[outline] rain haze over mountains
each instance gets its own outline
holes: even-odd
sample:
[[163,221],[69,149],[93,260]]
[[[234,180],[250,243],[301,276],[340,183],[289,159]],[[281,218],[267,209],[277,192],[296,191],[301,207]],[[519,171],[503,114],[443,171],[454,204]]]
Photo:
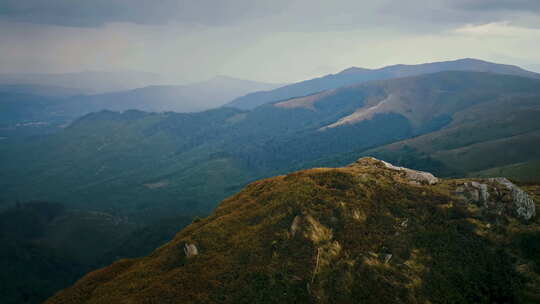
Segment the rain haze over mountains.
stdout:
[[148,0],[93,1],[89,3],[59,0],[27,1],[5,0],[0,9],[0,34],[2,38],[0,72],[31,73],[62,73],[88,71],[143,71],[163,75],[172,85],[201,81],[220,75],[273,83],[289,83],[337,72],[351,66],[378,68],[388,65],[421,63],[471,57],[497,62],[522,65],[539,64],[540,60],[537,50],[539,45],[540,7],[537,1],[521,0],[446,0],[398,2],[389,0],[363,1],[342,0],[336,1],[280,0],[271,2],[242,0],[220,1],[209,0],[197,1],[172,0],[162,1],[159,6]]

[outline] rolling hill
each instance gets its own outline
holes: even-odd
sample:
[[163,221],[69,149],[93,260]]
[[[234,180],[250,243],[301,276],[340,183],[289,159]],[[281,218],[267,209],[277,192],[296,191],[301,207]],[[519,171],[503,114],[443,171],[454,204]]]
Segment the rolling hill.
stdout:
[[256,92],[237,98],[226,105],[242,109],[252,109],[262,104],[275,102],[295,97],[309,95],[319,92],[368,81],[398,78],[447,71],[467,71],[497,73],[511,75],[528,77],[540,79],[540,74],[524,70],[516,66],[497,64],[475,59],[458,59],[460,60],[430,63],[415,65],[397,65],[389,66],[378,69],[368,69],[353,67],[345,70],[339,73],[325,76],[292,84],[268,91]]
[[[220,200],[236,191],[249,181],[305,167],[342,164],[351,158],[371,154],[416,168],[426,166],[443,176],[464,175],[495,167],[537,160],[539,156],[533,144],[538,143],[538,107],[540,103],[540,80],[513,76],[472,72],[442,72],[407,78],[370,82],[259,107],[251,111],[223,108],[197,113],[148,113],[137,111],[115,112],[105,111],[87,115],[56,134],[31,140],[12,142],[0,147],[0,186],[4,201],[41,199],[67,202],[80,208],[112,211],[140,218],[156,218],[170,213],[188,215],[207,213]],[[481,151],[443,160],[429,156],[429,151],[418,155],[412,152],[420,149],[410,145],[394,154],[382,154],[376,149],[405,140],[418,143],[425,138],[437,141],[439,146],[430,143],[424,146],[435,151],[438,147],[451,148],[491,141],[489,157],[482,157]],[[504,151],[515,151],[510,158]]]
[[276,84],[271,84],[233,78],[225,76],[218,76],[206,81],[187,85],[175,86],[170,85],[166,86],[162,85],[147,86],[126,91],[122,91],[96,95],[77,96],[70,99],[57,110],[67,112],[70,116],[75,117],[89,113],[103,110],[122,111],[133,109],[142,111],[157,112],[171,111],[180,112],[197,112],[222,106],[231,99],[256,91],[273,89],[282,85]]
[[85,95],[83,90],[39,85],[0,85],[0,138],[19,138],[45,134],[58,131],[70,122],[86,114],[103,110],[124,111],[132,109],[153,112],[164,112],[168,111],[185,112],[196,112],[221,106],[229,100],[253,91],[275,88],[280,85],[242,80],[224,76],[219,76],[207,81],[181,86],[149,86],[126,91],[122,91],[93,95]]
[[19,84],[14,84],[10,85],[0,85],[0,92],[5,93],[5,92],[23,94],[27,94],[37,96],[50,97],[48,98],[56,97],[54,98],[70,97],[84,94],[84,90],[62,87],[55,86]]
[[192,224],[177,234],[174,239],[144,258],[120,260],[107,267],[88,274],[71,287],[56,294],[45,303],[359,303],[534,303],[540,300],[539,286],[540,255],[538,249],[540,230],[536,213],[537,202],[506,179],[470,179],[440,180],[428,173],[399,168],[372,158],[364,158],[344,168],[316,168],[254,182],[235,195],[223,201],[212,215]]
[[419,169],[432,169],[436,172],[448,176],[466,175],[471,176],[505,176],[525,182],[540,181],[540,175],[537,171],[540,154],[537,147],[540,142],[540,125],[537,118],[540,114],[540,96],[525,96],[520,98],[502,98],[490,104],[490,107],[475,106],[455,114],[451,123],[444,129],[428,134],[364,152],[369,155],[375,155],[395,162],[401,165],[411,165]]
[[5,85],[31,85],[61,87],[75,89],[83,92],[86,94],[96,94],[117,91],[128,90],[151,85],[157,85],[163,82],[162,77],[157,74],[138,71],[121,71],[117,72],[97,71],[82,71],[84,72],[62,73],[4,73],[0,74],[0,84]]

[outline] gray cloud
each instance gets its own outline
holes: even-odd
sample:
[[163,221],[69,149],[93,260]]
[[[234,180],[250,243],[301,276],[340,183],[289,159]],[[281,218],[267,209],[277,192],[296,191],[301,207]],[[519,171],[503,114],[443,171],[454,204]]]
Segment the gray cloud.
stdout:
[[119,22],[128,22],[142,24],[166,24],[172,22],[197,25],[211,25],[216,26],[234,23],[239,20],[256,18],[280,12],[288,1],[282,0],[264,1],[242,0],[90,0],[2,0],[0,7],[0,17],[10,21],[81,27],[91,27],[100,26],[106,23]]
[[[229,26],[254,22],[253,26],[264,29],[297,31],[348,30],[367,27],[383,27],[420,32],[433,31],[463,23],[475,23],[499,21],[504,18],[534,25],[539,18],[531,18],[530,15],[540,13],[540,0],[410,0],[406,1],[386,0],[361,1],[355,0],[182,0],[3,0],[0,6],[0,20],[77,27],[97,27],[109,23],[123,22],[147,25],[164,25],[175,23],[185,27],[202,26],[212,27]],[[521,12],[523,16],[514,14],[501,13],[501,11]]]
[[376,67],[398,63],[411,63],[471,57],[516,64],[534,64],[539,62],[540,32],[539,1],[515,0],[374,0],[370,1],[348,0],[74,0],[0,0],[0,71],[49,72],[68,72],[92,69],[97,70],[132,69],[169,74],[172,80],[180,82],[201,80],[217,74],[225,74],[237,77],[276,82],[290,82],[318,76],[352,66]]

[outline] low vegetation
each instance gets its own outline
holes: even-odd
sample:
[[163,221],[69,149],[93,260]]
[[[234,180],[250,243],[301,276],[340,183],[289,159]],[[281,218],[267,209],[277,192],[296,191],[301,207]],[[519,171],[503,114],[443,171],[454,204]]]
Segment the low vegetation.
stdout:
[[[47,303],[342,303],[533,303],[540,301],[538,274],[538,217],[526,220],[516,215],[505,188],[491,181],[475,180],[442,180],[434,186],[407,179],[401,172],[387,168],[375,159],[363,159],[347,167],[333,169],[321,168],[301,171],[252,183],[237,194],[223,201],[210,217],[195,221],[176,235],[174,239],[145,258],[119,261],[110,266],[87,275],[73,286],[52,297]],[[457,195],[460,189],[472,181],[488,183],[494,193],[487,205]],[[195,246],[199,254],[186,256],[185,245]],[[534,190],[537,186],[531,185],[526,190]]]

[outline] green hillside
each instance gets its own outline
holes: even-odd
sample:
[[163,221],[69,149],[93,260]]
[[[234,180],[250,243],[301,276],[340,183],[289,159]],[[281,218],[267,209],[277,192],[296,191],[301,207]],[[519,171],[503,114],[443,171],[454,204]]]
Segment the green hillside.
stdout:
[[428,63],[413,65],[405,65],[401,64],[389,66],[377,69],[368,69],[353,67],[344,70],[339,73],[325,76],[291,84],[271,90],[251,93],[233,100],[226,105],[242,109],[253,109],[263,104],[271,103],[295,97],[313,94],[319,92],[370,81],[391,79],[435,73],[445,71],[460,71],[496,73],[540,79],[540,74],[528,71],[516,66],[492,63],[476,59],[467,58],[458,60]]
[[537,147],[540,142],[540,123],[538,119],[540,112],[540,97],[503,98],[495,101],[486,106],[476,106],[455,114],[451,124],[439,131],[364,152],[364,154],[374,155],[402,165],[406,165],[420,169],[429,169],[441,175],[448,176],[464,175],[489,177],[498,176],[507,176],[516,180],[529,181],[540,181],[540,171],[536,170],[537,164],[540,159],[540,152]]
[[484,73],[460,72],[444,72],[415,77],[367,83],[259,107],[251,111],[222,108],[204,112],[187,114],[128,111],[121,113],[105,111],[87,115],[56,134],[39,138],[8,142],[0,147],[0,187],[4,201],[41,199],[66,202],[79,208],[112,212],[145,221],[173,214],[191,215],[209,212],[219,200],[233,193],[252,180],[312,165],[322,164],[329,165],[343,164],[359,156],[372,154],[405,165],[430,169],[444,176],[465,175],[482,170],[540,159],[538,152],[530,143],[538,142],[538,106],[540,102],[540,80]]

